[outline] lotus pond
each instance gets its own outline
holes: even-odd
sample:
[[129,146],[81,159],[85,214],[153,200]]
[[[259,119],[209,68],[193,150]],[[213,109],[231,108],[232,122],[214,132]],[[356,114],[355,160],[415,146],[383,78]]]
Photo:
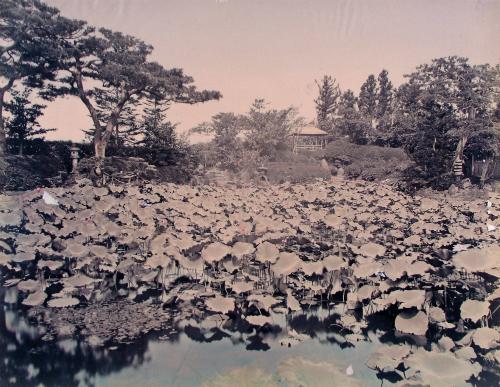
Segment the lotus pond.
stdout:
[[182,385],[230,386],[235,384],[283,386],[418,385],[444,386],[475,385],[498,385],[500,378],[499,282],[500,272],[500,194],[492,193],[474,200],[442,195],[431,198],[405,195],[383,184],[352,181],[303,185],[282,184],[259,187],[230,187],[161,185],[92,187],[85,179],[72,186],[0,196],[0,357],[0,385]]

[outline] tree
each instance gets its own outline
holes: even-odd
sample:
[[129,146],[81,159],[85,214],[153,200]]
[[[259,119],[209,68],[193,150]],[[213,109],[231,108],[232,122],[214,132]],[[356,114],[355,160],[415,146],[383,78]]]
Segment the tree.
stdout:
[[11,116],[6,125],[7,133],[8,137],[13,139],[19,155],[23,155],[24,144],[27,138],[45,134],[56,129],[50,129],[42,128],[37,119],[43,115],[43,110],[46,106],[45,105],[35,104],[31,103],[29,98],[31,90],[27,88],[21,93],[14,91],[12,93],[12,101],[8,102],[5,107],[7,112],[9,112]]
[[[140,114],[140,105],[136,98],[132,98],[129,102],[125,104],[120,114],[109,140],[117,148],[136,145],[140,141],[142,131],[140,127],[141,123],[137,119]],[[96,90],[95,99],[96,109],[101,121],[105,121],[109,112],[117,102],[119,97],[118,89],[112,90]],[[84,131],[86,135],[93,139],[94,137],[95,127]]]
[[388,77],[388,71],[384,69],[380,73],[378,77],[378,85],[377,108],[377,113],[376,115],[379,120],[381,120],[392,112],[393,87],[391,82]]
[[393,108],[393,87],[391,82],[389,79],[387,70],[383,69],[379,74],[377,80],[378,84],[377,89],[376,108],[374,117],[370,116],[369,119],[370,119],[372,128],[376,128],[376,132],[372,134],[371,142],[377,145],[381,145],[383,146],[391,144],[392,136],[392,126],[394,121]]
[[56,51],[52,37],[56,33],[59,16],[59,12],[56,8],[50,7],[37,0],[2,0],[0,8],[0,78],[2,82],[0,86],[0,157],[4,155],[6,148],[6,140],[5,123],[3,112],[6,97],[17,81],[22,81],[26,86],[40,88],[44,87],[44,81],[53,79],[57,68],[57,62],[55,58]]
[[377,124],[376,120],[377,114],[377,104],[378,92],[377,83],[374,75],[372,73],[363,84],[360,91],[358,102],[358,106],[360,111],[371,124],[371,128],[376,128]]
[[256,151],[260,157],[267,160],[274,159],[278,153],[289,149],[290,141],[290,135],[306,123],[304,119],[298,115],[297,109],[292,106],[282,110],[272,109],[268,109],[266,102],[262,99],[256,99],[251,106],[249,111],[243,121],[243,125],[246,135],[246,146],[250,149]]
[[[493,132],[497,131],[491,122],[494,116],[495,80],[499,75],[488,65],[470,65],[467,58],[453,57],[435,59],[429,64],[418,66],[415,72],[407,76],[408,82],[398,90],[398,96],[395,126],[399,126],[406,135],[405,145],[416,162],[432,175],[441,174],[451,170],[454,159],[463,158],[464,150],[470,138],[498,138]],[[429,160],[437,164],[430,169]],[[449,149],[455,149],[450,154]]]
[[320,82],[315,81],[318,88],[318,96],[314,101],[316,106],[318,127],[328,132],[332,130],[332,125],[333,117],[338,107],[338,101],[341,94],[339,87],[335,79],[330,76],[325,75]]
[[146,108],[144,110],[142,123],[138,126],[137,131],[141,139],[137,140],[137,144],[143,147],[145,151],[146,159],[154,164],[173,165],[181,157],[180,153],[181,145],[175,129],[176,125],[167,120],[166,116],[167,106],[163,106],[157,99],[152,100],[148,100]]
[[383,130],[384,133],[382,134],[384,143],[386,142],[388,133],[393,122],[393,86],[391,82],[388,77],[388,70],[383,69],[378,76],[378,85],[377,108],[377,112],[376,117],[379,124],[378,125],[379,129]]
[[[147,60],[153,49],[153,47],[132,36],[102,28],[97,32],[83,22],[66,19],[63,28],[71,33],[53,37],[59,39],[60,53],[59,65],[65,75],[58,79],[64,85],[51,89],[56,95],[71,94],[79,97],[88,110],[94,124],[94,149],[96,157],[101,158],[105,157],[106,147],[118,124],[123,111],[127,104],[133,101],[137,102],[145,98],[160,100],[165,103],[176,102],[192,104],[220,98],[221,94],[216,91],[198,91],[193,84],[194,80],[183,73],[182,69],[165,69],[161,64]],[[104,115],[98,110],[97,95],[116,93],[115,99],[107,99],[110,103],[109,111]]]
[[204,133],[214,135],[212,142],[213,147],[205,147],[206,152],[210,151],[212,155],[205,154],[205,158],[217,159],[223,169],[238,170],[241,166],[243,159],[243,143],[240,137],[243,127],[242,127],[244,118],[233,113],[219,113],[212,117],[211,121],[203,123],[191,130],[191,133]]
[[407,152],[416,163],[421,170],[424,178],[431,179],[444,174],[448,171],[451,165],[454,147],[452,142],[450,142],[449,133],[458,124],[451,109],[447,108],[443,109],[433,98],[426,98],[421,101],[422,104],[419,111],[418,129],[411,132],[407,137],[404,145]]
[[347,90],[341,96],[338,109],[338,118],[336,121],[336,129],[340,135],[347,136],[351,142],[359,144],[367,144],[367,132],[369,128],[365,120],[357,109],[357,99],[351,90]]
[[490,81],[492,85],[491,93],[492,92],[490,111],[491,125],[480,128],[472,132],[468,137],[467,143],[463,150],[465,157],[474,158],[475,160],[482,159],[491,160],[500,155],[500,65],[497,64],[494,68],[488,68],[490,75]]
[[491,103],[494,97],[494,82],[495,74],[489,65],[481,65],[473,66],[469,64],[467,58],[452,57],[434,59],[430,64],[425,64],[417,67],[417,71],[409,76],[410,80],[420,88],[420,98],[431,98],[443,109],[449,110],[457,122],[455,128],[449,132],[450,136],[458,140],[456,147],[455,158],[462,158],[464,149],[470,136],[474,133],[492,125],[493,110]]
[[418,126],[420,118],[416,112],[418,112],[420,108],[420,104],[418,100],[420,92],[418,87],[412,83],[408,82],[403,84],[395,91],[393,103],[392,122],[387,131],[386,136],[386,144],[387,144],[393,147],[403,147],[410,142],[409,138],[411,137]]

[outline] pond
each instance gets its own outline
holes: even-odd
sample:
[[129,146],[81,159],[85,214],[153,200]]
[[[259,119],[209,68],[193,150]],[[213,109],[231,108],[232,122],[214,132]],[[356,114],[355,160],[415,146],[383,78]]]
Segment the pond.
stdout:
[[[225,326],[215,323],[203,330],[186,321],[174,330],[163,331],[142,335],[131,343],[101,346],[77,336],[53,340],[47,337],[45,328],[35,325],[21,305],[4,288],[0,288],[1,301],[0,320],[0,352],[3,359],[0,366],[0,385],[43,386],[229,386],[238,384],[252,386],[368,386],[395,385],[403,380],[396,372],[378,373],[367,366],[371,355],[389,342],[410,344],[415,347],[426,343],[410,336],[400,337],[377,329],[376,325],[386,323],[373,321],[366,333],[366,339],[351,345],[335,322],[343,305],[337,305],[286,314],[271,313],[272,324],[268,329],[244,330],[236,322]],[[483,374],[484,380],[474,384],[487,386],[496,384],[494,375]]]
[[[354,385],[379,386],[381,382],[365,364],[371,353],[381,345],[376,335],[370,334],[371,341],[361,342],[352,348],[335,330],[332,323],[335,310],[319,309],[287,315],[274,313],[272,318],[276,326],[259,335],[249,335],[244,332],[232,332],[214,327],[212,335],[203,335],[188,324],[178,333],[166,335],[162,332],[145,335],[131,343],[102,347],[94,347],[86,341],[76,337],[45,341],[45,328],[32,324],[22,308],[8,300],[9,294],[3,288],[0,315],[0,327],[2,362],[0,369],[0,385],[20,385],[71,386],[84,385],[107,386],[174,386],[227,385],[243,377],[246,384],[293,385],[294,379],[310,382],[312,375],[327,384],[335,376],[343,386],[347,381]],[[286,333],[291,328],[302,337],[289,345],[289,337]],[[329,365],[318,375],[317,364]]]
[[136,187],[93,187],[83,181],[71,188],[51,189],[49,204],[40,191],[23,194],[22,198],[0,197],[0,309],[0,384],[25,386],[124,385],[214,385],[329,386],[410,384],[499,386],[500,332],[498,325],[500,275],[498,233],[491,225],[500,213],[500,200],[465,202],[447,198],[433,199],[407,196],[386,186],[348,181],[341,187],[326,184],[237,188],[195,187],[169,185]]

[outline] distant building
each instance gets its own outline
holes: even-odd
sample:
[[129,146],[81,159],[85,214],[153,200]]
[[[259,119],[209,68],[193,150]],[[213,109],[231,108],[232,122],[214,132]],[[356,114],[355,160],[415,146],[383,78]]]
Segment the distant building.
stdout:
[[326,147],[328,137],[328,133],[314,126],[309,125],[301,128],[297,130],[293,135],[292,133],[293,152],[298,153],[301,151],[315,151],[323,149]]

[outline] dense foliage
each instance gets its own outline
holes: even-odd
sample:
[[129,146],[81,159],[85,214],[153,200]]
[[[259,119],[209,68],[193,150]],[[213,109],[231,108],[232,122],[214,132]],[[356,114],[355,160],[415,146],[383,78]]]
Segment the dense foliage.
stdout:
[[343,168],[347,177],[373,181],[390,180],[393,182],[399,181],[404,174],[404,171],[412,165],[411,161],[403,150],[399,148],[382,147],[374,145],[358,145],[343,140],[329,143],[324,152],[325,157],[330,163],[338,168]]
[[57,53],[55,46],[56,42],[52,37],[52,28],[59,23],[59,13],[57,9],[48,6],[38,0],[2,0],[0,4],[0,117],[0,157],[4,155],[6,148],[6,142],[5,121],[3,111],[5,106],[6,98],[16,84],[22,83],[27,86],[42,88],[46,85],[46,81],[54,79],[58,68],[56,57]]
[[499,107],[499,88],[500,72],[498,66],[470,64],[467,58],[453,56],[434,59],[429,63],[418,66],[414,72],[406,76],[407,80],[395,90],[385,69],[376,78],[371,74],[363,84],[358,97],[350,90],[344,91],[341,95],[334,121],[334,131],[339,136],[345,136],[352,142],[359,144],[371,144],[403,148],[415,163],[414,176],[434,184],[451,175],[454,160],[488,159],[492,160],[500,154]]
[[190,133],[201,133],[213,135],[212,143],[196,146],[204,163],[207,167],[216,165],[224,169],[235,171],[250,167],[253,168],[265,162],[272,161],[282,161],[291,152],[290,143],[290,135],[304,124],[304,119],[298,115],[297,109],[292,106],[284,109],[277,109],[269,108],[267,103],[262,99],[256,99],[250,108],[247,114],[237,115],[230,113],[220,113],[214,116],[210,122],[205,122],[192,129]]

